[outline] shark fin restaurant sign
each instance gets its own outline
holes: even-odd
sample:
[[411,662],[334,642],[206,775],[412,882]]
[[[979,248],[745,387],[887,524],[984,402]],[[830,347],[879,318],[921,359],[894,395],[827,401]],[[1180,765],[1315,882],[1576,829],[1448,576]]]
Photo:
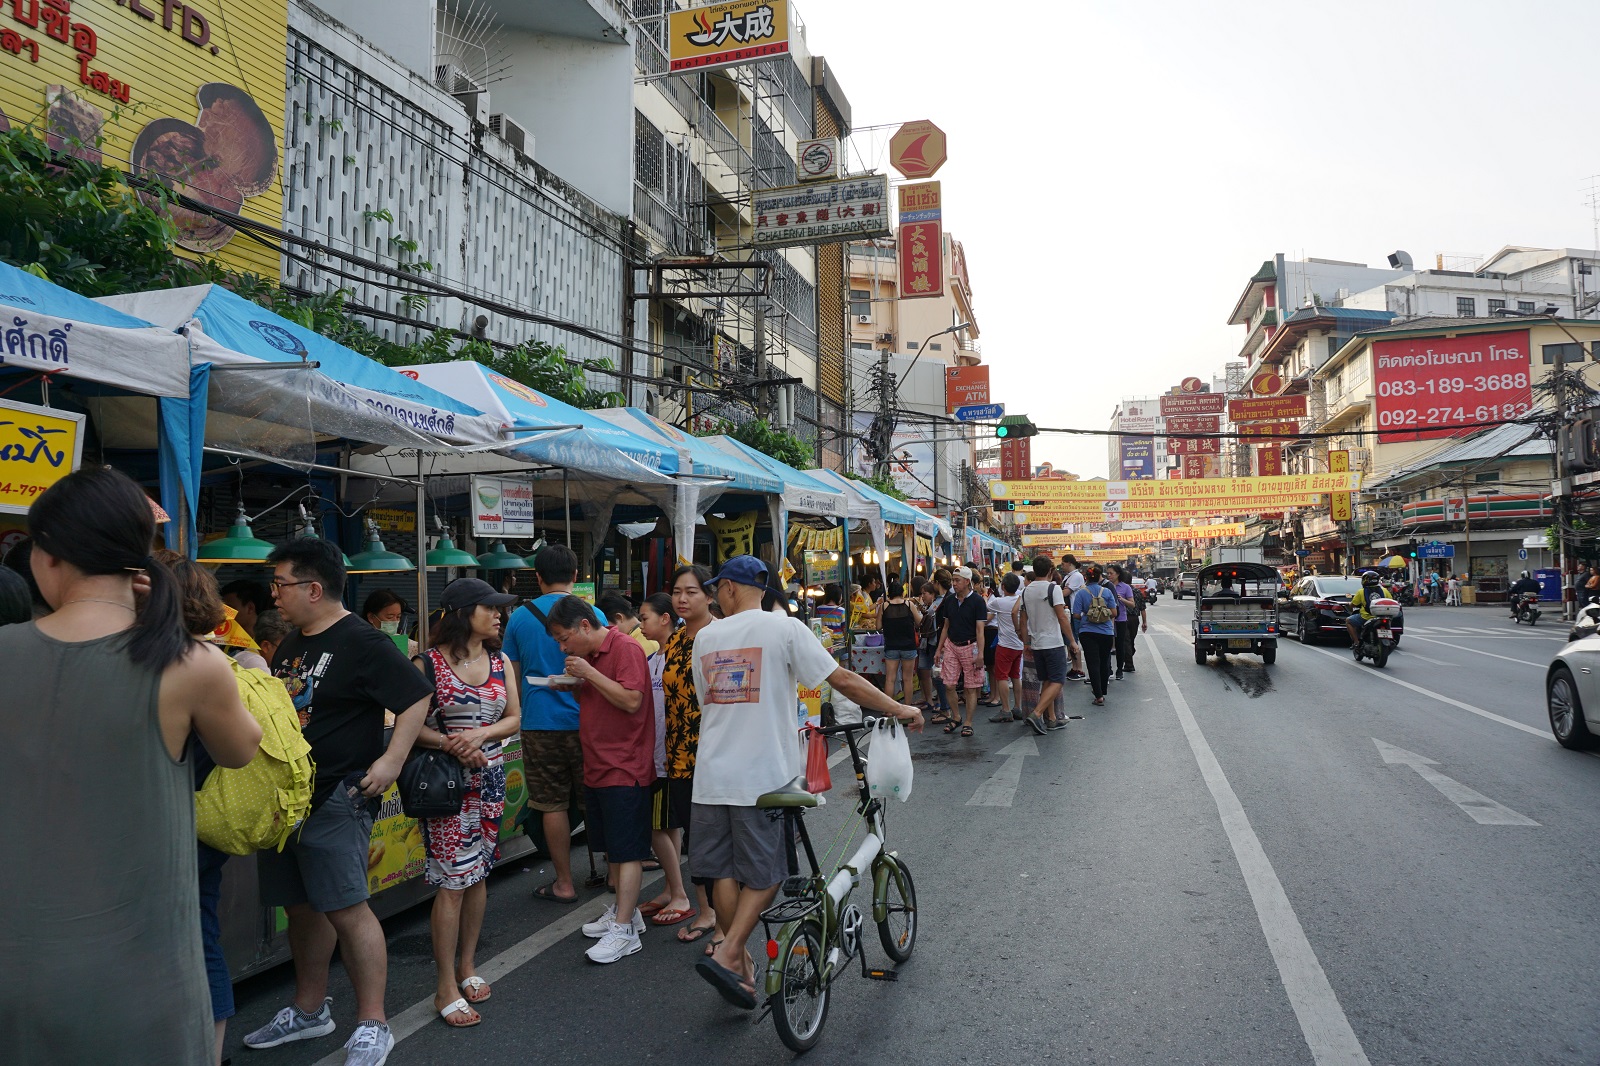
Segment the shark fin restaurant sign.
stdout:
[[57,481],[80,467],[85,416],[6,400],[0,400],[0,514],[26,514],[34,500]]
[[[278,228],[282,223],[281,161],[284,124],[287,0],[7,0],[0,4],[0,130],[30,128],[56,150],[168,184],[177,194]],[[236,239],[236,229],[204,212],[173,206],[179,249],[216,258],[228,268],[276,277],[279,269],[278,253],[254,241]]]

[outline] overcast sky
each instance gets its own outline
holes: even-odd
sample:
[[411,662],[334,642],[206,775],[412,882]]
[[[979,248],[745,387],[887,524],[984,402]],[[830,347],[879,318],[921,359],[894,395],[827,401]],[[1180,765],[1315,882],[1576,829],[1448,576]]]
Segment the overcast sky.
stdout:
[[[1163,391],[1189,374],[1208,377],[1238,353],[1245,331],[1225,323],[1250,274],[1275,253],[1383,264],[1389,251],[1407,249],[1421,269],[1445,255],[1488,255],[1505,244],[1592,247],[1594,226],[1586,188],[1600,166],[1595,105],[1600,97],[1600,5],[1593,2],[1430,2],[1343,0],[1336,4],[1208,2],[1003,4],[924,0],[795,0],[813,53],[827,57],[851,102],[857,128],[927,118],[947,131],[951,159],[942,170],[945,225],[966,247],[993,399],[1045,426],[1104,429],[1118,400]],[[1105,439],[1042,434],[1032,454],[1086,477],[1106,475]],[[886,172],[888,130],[858,135],[857,145]]]

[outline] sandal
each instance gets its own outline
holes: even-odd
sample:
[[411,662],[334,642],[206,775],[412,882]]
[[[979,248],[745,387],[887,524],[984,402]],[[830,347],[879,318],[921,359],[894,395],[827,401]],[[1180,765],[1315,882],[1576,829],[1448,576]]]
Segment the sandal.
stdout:
[[932,724],[940,724],[948,722],[952,720],[948,714],[941,712],[933,715],[930,720]]
[[[459,998],[438,1011],[439,1015],[446,1025],[452,1028],[464,1028],[476,1026],[482,1022],[481,1015],[472,1009],[464,998]],[[457,1021],[453,1019],[458,1013],[464,1020]]]
[[647,918],[652,917],[666,908],[666,904],[659,903],[653,900],[639,905],[639,909],[641,916]]
[[698,915],[698,910],[692,906],[681,910],[670,908],[663,908],[651,918],[652,924],[663,927],[676,925]]
[[714,954],[715,950],[723,943],[722,939],[713,938],[712,942],[704,949],[704,955],[708,957]]
[[962,726],[960,732],[960,737],[972,737],[974,734],[974,729],[970,726]]
[[475,975],[462,980],[459,986],[468,1002],[474,1005],[488,1001],[492,995],[491,987],[484,979]]
[[678,932],[677,938],[680,943],[688,944],[696,942],[714,931],[715,925],[703,927],[691,925]]
[[945,727],[943,731],[946,734],[954,732],[959,728],[961,728],[958,722],[953,720],[947,720],[950,722]]
[[553,902],[565,905],[576,904],[580,900],[580,896],[576,891],[572,897],[559,896],[554,891],[554,882],[552,881],[536,888],[532,894],[534,898]]

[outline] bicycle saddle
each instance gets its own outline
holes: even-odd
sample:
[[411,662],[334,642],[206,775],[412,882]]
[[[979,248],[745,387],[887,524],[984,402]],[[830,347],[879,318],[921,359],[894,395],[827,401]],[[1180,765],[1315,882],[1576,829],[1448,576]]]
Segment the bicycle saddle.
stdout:
[[756,805],[758,809],[767,809],[791,807],[800,808],[812,808],[818,805],[819,797],[805,790],[803,778],[797,778],[778,789],[758,796]]

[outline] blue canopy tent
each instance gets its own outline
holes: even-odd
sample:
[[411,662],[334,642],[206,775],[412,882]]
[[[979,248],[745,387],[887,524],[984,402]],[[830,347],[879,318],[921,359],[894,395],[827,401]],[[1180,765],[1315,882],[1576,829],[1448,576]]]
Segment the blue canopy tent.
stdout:
[[[187,340],[141,319],[106,306],[5,263],[0,265],[0,373],[1,378],[44,375],[39,398],[49,400],[49,380],[66,379],[91,408],[98,399],[117,396],[154,397],[156,411],[144,417],[155,431],[134,442],[140,447],[153,447],[157,455],[160,503],[171,518],[164,533],[170,547],[192,544],[200,471],[200,442],[204,432],[207,377],[204,367],[191,369]],[[126,438],[113,412],[95,417],[102,441],[113,448]]]
[[[773,507],[773,543],[781,566],[786,564],[790,513],[797,513],[843,521],[847,519],[848,503],[843,490],[819,480],[807,472],[795,468],[727,436],[719,435],[702,439],[730,454],[756,464],[782,480],[782,490]],[[785,579],[793,572],[785,569]]]

